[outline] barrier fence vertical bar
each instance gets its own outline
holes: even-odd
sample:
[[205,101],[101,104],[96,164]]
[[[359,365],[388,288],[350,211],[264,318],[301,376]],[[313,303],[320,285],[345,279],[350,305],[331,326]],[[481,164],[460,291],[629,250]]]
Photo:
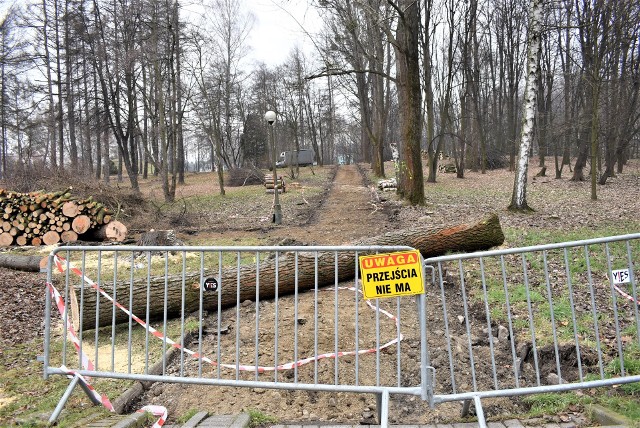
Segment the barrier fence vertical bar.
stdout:
[[221,375],[221,368],[220,364],[221,358],[221,342],[222,306],[222,295],[223,289],[227,284],[223,284],[222,277],[223,254],[222,251],[218,251],[218,281],[217,304],[217,317],[216,360],[216,366],[217,378],[220,379]]
[[[397,386],[400,387],[401,385],[401,373],[402,375],[401,366],[401,343],[399,339],[396,345],[396,362],[397,370],[396,374],[397,380]],[[401,311],[400,302],[401,298],[397,296],[396,301],[396,337],[399,338],[401,337]],[[425,289],[424,286],[424,267],[423,270],[423,289]]]
[[[298,362],[298,313],[299,283],[299,271],[298,273],[299,261],[298,253],[297,250],[294,254],[294,264],[295,268],[294,279],[294,317],[293,321],[294,325],[294,361]],[[298,383],[298,364],[294,364],[294,383]]]
[[150,325],[150,316],[151,294],[151,272],[152,262],[151,253],[152,252],[148,251],[145,253],[147,262],[147,276],[146,287],[145,316],[145,374],[148,374],[149,366],[149,354]]
[[376,330],[375,339],[375,344],[376,342],[375,349],[376,349],[375,356],[375,365],[376,369],[375,372],[376,382],[376,386],[380,386],[380,299],[375,299],[375,332]]
[[636,329],[637,339],[640,346],[640,320],[638,308],[638,297],[637,293],[636,280],[634,270],[634,266],[631,253],[631,248],[629,240],[626,241],[627,259],[627,266],[629,270],[629,278],[632,285],[632,296],[634,300],[634,305],[633,303],[636,325]]
[[555,355],[556,366],[558,378],[558,382],[561,383],[563,382],[562,377],[560,361],[560,355],[557,335],[557,331],[555,317],[555,312],[553,302],[553,296],[549,277],[548,266],[547,250],[543,250],[543,267],[545,278],[545,282],[547,293],[550,312],[551,324],[553,339]]
[[180,334],[180,368],[179,370],[180,376],[184,376],[184,365],[185,333],[185,305],[186,283],[186,253],[183,249],[181,252],[182,264],[181,287],[181,294],[180,317],[181,321]]
[[[339,315],[338,306],[339,298],[338,275],[338,253],[336,250],[334,253],[334,325],[334,351],[335,355],[338,355],[339,347]],[[335,357],[334,360],[334,385],[338,385],[339,379],[338,372],[339,368],[338,364],[339,358]],[[357,276],[358,269],[357,256],[357,250],[354,265],[354,277]],[[353,285],[357,289],[357,283]]]
[[[355,343],[355,386],[359,385],[359,355],[360,357],[359,348],[359,297],[360,297],[358,288],[359,274],[359,269],[356,269],[355,285],[354,289],[355,321],[354,341]],[[358,260],[358,253],[356,250],[356,261]],[[359,262],[355,262],[356,268]]]
[[420,362],[421,384],[421,398],[429,402],[430,407],[433,407],[433,390],[432,379],[429,372],[430,361],[428,351],[427,321],[426,306],[427,304],[426,269],[430,269],[432,277],[432,284],[435,285],[435,269],[431,266],[425,266],[425,260],[420,255],[423,272],[424,293],[420,294],[417,299],[418,310],[417,311],[419,319],[418,320],[420,328]]
[[65,312],[63,318],[63,352],[62,365],[67,366],[67,355],[68,351],[67,349],[67,345],[69,338],[68,326],[69,320],[69,279],[70,271],[69,267],[70,259],[70,251],[66,249],[65,258],[67,262],[65,273],[64,300],[66,306],[65,307]]
[[240,275],[241,265],[241,254],[238,250],[236,253],[236,327],[235,360],[235,379],[239,381],[239,377],[240,371],[239,369],[240,365],[240,327],[241,287]]
[[616,339],[620,364],[620,375],[625,376],[624,356],[622,347],[620,330],[618,309],[616,293],[614,289],[614,279],[612,274],[611,257],[609,243],[605,243],[605,249],[610,289],[612,299],[614,314],[614,318],[616,335]]
[[524,282],[527,301],[527,305],[529,322],[529,329],[531,334],[532,344],[532,349],[534,360],[534,366],[536,374],[536,385],[540,387],[540,370],[538,361],[538,357],[536,341],[536,331],[534,322],[533,313],[530,290],[528,275],[528,270],[526,257],[525,253],[520,253],[522,262],[523,274],[523,278]]
[[162,356],[162,375],[164,376],[166,373],[167,365],[166,350],[166,346],[167,342],[166,339],[168,332],[167,330],[168,326],[168,287],[169,265],[169,260],[168,258],[169,252],[165,250],[164,255],[164,288],[163,311],[163,333],[161,354]]
[[[129,279],[130,283],[129,288],[129,302],[128,306],[129,310],[128,325],[128,341],[127,345],[128,355],[128,373],[131,373],[132,359],[132,344],[133,322],[133,293],[134,279],[135,263],[134,252],[132,250],[130,260],[130,277]],[[84,263],[83,264],[82,272],[85,272]]]
[[515,337],[513,327],[513,321],[508,286],[505,264],[504,255],[500,255],[500,259],[501,271],[503,283],[504,292],[505,296],[505,303],[507,311],[507,316],[509,328],[509,338],[512,357],[512,366],[514,373],[515,384],[516,388],[520,387],[519,381],[517,357],[515,347]]
[[[116,305],[114,304],[110,306],[112,306],[112,313],[111,336],[111,371],[115,371],[115,344],[116,322]],[[118,297],[117,296],[117,287],[118,265],[118,251],[116,250],[113,256],[114,263],[113,274],[113,301],[116,302]]]
[[447,339],[447,349],[449,360],[450,377],[451,377],[452,392],[455,394],[457,392],[456,387],[454,368],[453,361],[448,320],[447,307],[445,294],[444,289],[444,284],[442,268],[442,263],[438,261],[438,273],[439,277],[441,301],[443,312],[444,321],[445,335]]
[[98,257],[97,264],[97,275],[96,279],[98,287],[95,290],[96,297],[95,312],[94,340],[94,348],[95,350],[94,363],[96,370],[99,370],[99,329],[100,299],[100,293],[98,288],[103,286],[102,285],[101,273],[102,269],[102,251],[98,249],[97,256]]
[[[78,323],[79,345],[79,355],[83,355],[84,329],[84,309],[83,311],[84,305],[85,279],[83,275],[80,279],[80,305],[78,309],[79,314],[78,315],[79,319]],[[86,270],[86,252],[82,250],[81,255],[81,264],[83,274]],[[79,367],[82,367],[82,358],[80,357],[80,363]]]
[[573,290],[572,280],[571,276],[572,274],[569,262],[568,251],[566,247],[563,249],[564,257],[565,271],[569,295],[569,299],[571,310],[572,319],[577,362],[578,366],[579,381],[582,382],[584,377],[582,363],[578,332],[577,325],[577,320],[575,311],[575,307],[573,295],[574,291]]
[[[319,305],[318,298],[318,253],[316,250],[314,253],[314,356],[318,355],[318,303]],[[318,361],[317,357],[314,360],[314,384],[318,384]]]
[[256,250],[255,257],[256,280],[255,287],[255,327],[254,346],[255,372],[254,376],[256,381],[258,380],[259,356],[259,344],[260,312],[259,308],[260,304],[260,252]]
[[[467,336],[467,349],[469,354],[469,358],[471,370],[473,390],[477,391],[477,385],[474,356],[472,344],[472,336],[470,326],[470,319],[468,311],[468,300],[466,290],[466,283],[464,278],[465,276],[462,260],[458,260],[458,264],[460,281],[460,288],[463,296],[464,318]],[[447,333],[447,339],[448,341],[450,336]],[[450,350],[451,348],[450,342],[448,346]]]
[[596,304],[595,299],[595,292],[593,282],[591,266],[590,262],[589,249],[588,245],[584,245],[584,251],[587,270],[588,280],[590,290],[591,302],[592,315],[594,324],[594,330],[596,342],[596,346],[598,355],[598,362],[600,373],[600,378],[603,379],[605,378],[601,345],[598,321],[598,317]]
[[[45,287],[45,329],[44,336],[44,363],[43,378],[47,381],[49,375],[48,371],[50,362],[50,345],[51,323],[51,303],[52,305],[51,293],[48,287]],[[54,256],[50,253],[48,257],[46,278],[47,284],[53,284],[53,276]]]
[[[489,348],[490,346],[491,363],[494,385],[495,390],[499,388],[497,374],[495,358],[494,340],[491,317],[488,301],[488,297],[486,279],[485,275],[484,260],[482,256],[479,259],[480,264],[481,280],[485,305],[485,312],[487,324],[488,336]],[[477,388],[474,388],[474,391],[477,391]]]
[[[275,328],[274,341],[274,367],[278,367],[279,363],[279,296],[279,263],[280,253],[276,249],[275,254],[275,280],[274,289],[275,311],[274,330]],[[274,382],[278,382],[278,370],[274,370]]]

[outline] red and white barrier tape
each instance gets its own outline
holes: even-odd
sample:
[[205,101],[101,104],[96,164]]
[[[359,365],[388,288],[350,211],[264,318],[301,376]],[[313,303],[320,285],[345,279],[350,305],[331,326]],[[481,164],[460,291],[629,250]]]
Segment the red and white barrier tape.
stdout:
[[[66,319],[68,332],[71,340],[81,357],[81,363],[83,368],[90,371],[94,370],[94,366],[91,360],[81,349],[79,340],[71,322],[68,317],[68,310],[63,298],[55,287],[50,283],[46,283],[46,287],[48,288],[63,319]],[[69,378],[78,377],[79,381],[83,383],[96,401],[100,402],[105,408],[112,412],[115,412],[114,406],[106,395],[98,393],[86,378],[80,374],[69,369],[63,365],[61,369],[66,371]],[[163,406],[151,405],[146,405],[138,412],[149,412],[156,416],[161,416],[154,424],[151,428],[159,428],[163,426],[166,421],[168,413],[167,409]]]
[[148,412],[156,416],[161,416],[154,424],[151,428],[159,428],[163,426],[167,419],[168,413],[167,409],[163,406],[155,405],[147,405],[143,407],[137,412]]
[[[403,340],[402,334],[376,348],[370,348],[356,351],[334,352],[307,357],[299,360],[286,363],[275,366],[260,366],[240,364],[240,365],[220,363],[214,361],[207,357],[187,348],[165,336],[163,333],[156,330],[134,314],[121,304],[116,301],[97,284],[89,278],[83,274],[81,270],[71,264],[71,263],[56,255],[54,261],[58,269],[61,273],[65,271],[64,262],[70,270],[79,276],[88,284],[114,305],[123,311],[144,328],[149,330],[152,335],[178,349],[182,349],[186,353],[194,358],[199,359],[214,366],[218,366],[232,370],[247,371],[257,371],[261,373],[272,371],[288,370],[295,367],[299,367],[317,360],[340,357],[345,356],[375,353],[398,343]],[[397,328],[398,322],[396,317],[390,313],[382,309],[378,309],[380,313],[392,319]],[[369,300],[365,300],[366,304],[375,311],[375,307]],[[356,291],[355,287],[340,287],[337,289],[345,289]],[[324,290],[331,290],[334,288],[327,288]]]
[[[616,291],[624,297],[630,301],[640,305],[640,300],[636,299],[632,296],[627,293],[619,287],[618,286],[615,282],[612,282],[613,286]],[[607,275],[607,279],[609,279],[608,277]]]
[[[235,370],[252,371],[256,370],[260,373],[278,370],[286,370],[302,366],[311,362],[329,358],[336,358],[344,356],[365,354],[378,352],[403,340],[402,334],[378,347],[355,351],[337,352],[326,353],[275,366],[270,366],[238,365],[218,363],[187,348],[169,338],[145,322],[130,311],[124,306],[115,300],[96,283],[84,275],[82,271],[62,258],[56,255],[53,262],[61,273],[65,271],[63,260],[66,264],[68,269],[72,271],[114,305],[124,312],[154,336],[196,358],[213,365]],[[66,321],[70,338],[81,358],[82,367],[90,371],[95,369],[91,360],[81,349],[80,342],[68,314],[68,310],[62,296],[50,282],[46,284],[62,316]],[[104,407],[114,413],[114,408],[107,396],[99,394],[83,376],[70,370],[63,366],[62,369],[67,371],[69,377],[78,376],[80,381],[85,385],[97,401],[101,402]],[[166,421],[168,412],[164,406],[148,405],[140,409],[139,413],[147,411],[160,418],[155,422],[152,428],[161,428]],[[392,320],[398,327],[398,319],[389,312],[374,306],[370,301],[366,300],[366,304],[371,308],[378,311]],[[338,287],[338,289],[345,289],[360,292],[360,290],[353,287]],[[328,288],[324,290],[333,290],[333,288]]]
[[93,396],[95,400],[99,402],[107,409],[112,412],[116,412],[112,404],[107,396],[103,394],[98,393],[84,376],[71,370],[68,370],[64,365],[60,368],[67,371],[67,376],[70,378],[77,376],[80,382],[84,384]]

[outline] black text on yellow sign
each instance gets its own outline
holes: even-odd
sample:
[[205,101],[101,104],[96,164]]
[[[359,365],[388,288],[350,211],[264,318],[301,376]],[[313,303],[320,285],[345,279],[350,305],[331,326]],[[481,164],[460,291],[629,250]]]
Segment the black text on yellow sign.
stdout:
[[359,257],[360,272],[363,294],[366,299],[407,295],[422,294],[424,290],[422,274],[421,258],[418,250],[381,254]]

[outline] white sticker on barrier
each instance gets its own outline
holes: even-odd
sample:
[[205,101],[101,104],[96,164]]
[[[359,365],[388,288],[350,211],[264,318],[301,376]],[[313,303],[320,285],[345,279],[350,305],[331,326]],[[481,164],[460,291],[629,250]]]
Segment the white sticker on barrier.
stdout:
[[630,283],[630,276],[629,269],[619,269],[617,270],[613,270],[612,272],[614,284]]

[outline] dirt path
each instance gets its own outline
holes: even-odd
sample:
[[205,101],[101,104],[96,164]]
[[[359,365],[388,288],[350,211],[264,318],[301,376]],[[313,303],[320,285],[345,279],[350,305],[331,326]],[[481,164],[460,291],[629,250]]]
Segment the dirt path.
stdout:
[[299,227],[285,227],[274,230],[273,234],[284,238],[288,237],[305,242],[323,245],[338,245],[352,242],[366,236],[373,236],[384,232],[389,226],[388,222],[387,209],[375,199],[376,195],[374,190],[365,185],[363,175],[356,165],[342,165],[337,167],[336,175],[329,194],[319,210],[314,213],[309,224]]

